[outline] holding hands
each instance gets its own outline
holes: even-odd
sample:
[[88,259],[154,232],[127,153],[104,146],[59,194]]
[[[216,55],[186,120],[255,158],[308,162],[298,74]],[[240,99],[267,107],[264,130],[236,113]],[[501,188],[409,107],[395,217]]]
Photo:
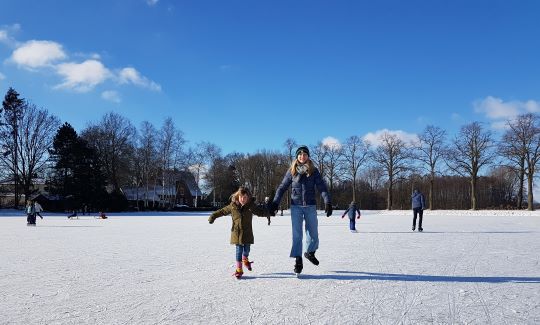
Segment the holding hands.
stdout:
[[268,204],[267,202],[267,209],[268,209],[271,216],[275,216],[278,210],[278,208],[277,204],[273,202],[269,202]]

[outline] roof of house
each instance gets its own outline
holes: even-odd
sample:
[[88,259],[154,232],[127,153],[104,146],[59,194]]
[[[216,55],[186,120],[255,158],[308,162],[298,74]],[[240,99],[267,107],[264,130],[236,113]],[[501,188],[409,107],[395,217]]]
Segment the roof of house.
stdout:
[[171,186],[163,188],[164,187],[157,185],[159,186],[155,186],[149,187],[147,192],[145,187],[131,188],[123,188],[123,192],[128,200],[137,200],[146,199],[150,200],[159,201],[162,194],[169,195],[175,195],[175,187]]

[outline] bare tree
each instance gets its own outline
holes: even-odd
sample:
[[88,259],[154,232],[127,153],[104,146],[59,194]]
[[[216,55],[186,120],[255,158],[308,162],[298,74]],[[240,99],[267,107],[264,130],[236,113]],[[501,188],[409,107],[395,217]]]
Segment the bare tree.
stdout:
[[[508,167],[514,169],[518,176],[517,197],[516,208],[521,209],[523,204],[524,186],[526,171],[526,167],[525,163],[526,157],[526,150],[527,140],[525,140],[525,136],[529,131],[521,128],[515,123],[515,121],[507,121],[508,128],[503,135],[498,147],[498,154],[507,159],[508,161]],[[521,132],[521,136],[517,135]]]
[[159,147],[158,145],[161,176],[161,186],[162,196],[161,204],[165,204],[165,200],[168,200],[167,204],[171,205],[176,198],[176,190],[169,185],[174,183],[172,168],[175,162],[177,143],[183,141],[183,139],[176,128],[171,117],[167,117],[165,120],[159,133]]
[[384,132],[379,139],[381,143],[374,151],[372,157],[375,163],[379,165],[385,173],[388,178],[387,197],[387,209],[392,211],[393,203],[393,186],[396,182],[401,174],[409,170],[408,161],[411,155],[410,150],[406,145],[406,143],[395,135],[388,132]]
[[[213,144],[206,142],[199,142],[195,147],[190,149],[188,154],[189,160],[189,170],[193,173],[198,189],[200,186],[200,182],[203,178],[207,171],[211,162],[210,156],[211,158],[210,152],[219,153],[219,148]],[[198,205],[199,196],[196,192],[194,204],[196,208]],[[212,157],[215,157],[215,154],[212,154]]]
[[433,200],[434,184],[437,171],[437,165],[440,159],[443,158],[447,149],[445,143],[446,131],[436,126],[428,125],[420,136],[419,134],[419,142],[416,148],[420,153],[417,157],[427,168],[429,176],[429,190],[428,197],[429,209],[433,211],[434,207]]
[[222,206],[228,199],[231,194],[235,192],[238,188],[234,174],[235,168],[229,161],[229,156],[225,157],[226,158],[219,157],[213,160],[207,173],[207,178],[206,179],[207,185],[213,189],[213,206]]
[[295,149],[298,145],[296,141],[294,139],[290,138],[289,138],[285,141],[284,145],[287,150],[289,158],[289,164],[291,164],[294,158],[293,153]]
[[[222,157],[221,150],[217,145],[208,142],[207,147],[207,155],[208,163],[213,166],[216,161],[221,160]],[[211,185],[211,190],[213,194],[212,201],[213,206],[217,205],[216,204],[216,190],[215,185],[218,178],[218,171],[214,168],[209,168],[206,173],[205,179],[209,180],[208,185]]]
[[327,154],[324,162],[325,166],[324,169],[326,172],[326,177],[328,181],[329,189],[330,193],[333,193],[334,184],[339,181],[342,175],[342,164],[343,150],[341,144],[337,143],[328,143],[323,145],[326,149]]
[[518,199],[518,207],[521,207],[521,203],[523,199],[523,190],[524,176],[527,175],[528,210],[534,210],[534,199],[533,195],[534,179],[536,168],[540,159],[540,120],[538,116],[530,113],[518,116],[514,121],[507,121],[508,129],[503,136],[498,150],[508,159],[512,162],[512,167],[518,170],[519,176]]
[[362,175],[369,187],[370,191],[375,191],[383,187],[383,178],[385,174],[383,169],[379,166],[371,166],[367,168],[367,169]]
[[492,133],[488,130],[484,130],[479,122],[474,122],[461,127],[459,133],[453,141],[446,157],[448,167],[462,176],[469,177],[470,183],[471,210],[477,210],[477,196],[476,189],[480,171],[483,167],[492,163],[495,157],[494,153],[492,149],[493,145]]
[[315,147],[314,145],[310,151],[310,158],[318,169],[323,179],[326,175],[325,162],[327,158],[329,148],[324,146],[320,141]]
[[144,202],[144,207],[149,208],[149,202],[148,193],[150,193],[150,187],[157,174],[157,136],[157,131],[153,125],[149,121],[144,121],[141,125],[138,139],[139,144],[138,149],[138,159],[140,162],[140,171],[142,183],[145,189]]
[[[280,168],[285,170],[291,165],[293,160],[297,158],[296,157],[294,157],[295,148],[299,146],[295,140],[291,138],[287,138],[284,144],[285,148],[286,148],[286,152],[288,159],[288,164],[283,160],[278,161],[278,167],[282,167],[286,166],[287,168],[282,168]],[[290,196],[289,189],[287,189],[287,191],[285,195],[285,202],[281,204],[285,204],[287,210],[290,206]]]
[[129,172],[129,168],[134,150],[134,145],[133,141],[135,138],[136,130],[128,119],[114,112],[110,112],[105,115],[99,124],[91,125],[86,128],[82,133],[82,137],[94,148],[100,157],[105,170],[105,174],[114,191],[120,191],[121,185],[125,183],[128,178]]
[[342,149],[344,164],[343,164],[345,171],[344,175],[351,180],[352,184],[352,200],[356,202],[357,176],[359,169],[367,160],[369,156],[370,152],[370,146],[369,142],[363,140],[357,136],[351,136],[346,140],[345,144]]
[[30,196],[34,178],[39,174],[43,174],[46,161],[48,157],[48,153],[51,148],[55,133],[60,125],[60,120],[55,116],[49,114],[47,110],[43,109],[39,109],[31,103],[24,112],[21,121],[19,131],[19,138],[18,142],[19,146],[21,175],[24,194],[26,199]]

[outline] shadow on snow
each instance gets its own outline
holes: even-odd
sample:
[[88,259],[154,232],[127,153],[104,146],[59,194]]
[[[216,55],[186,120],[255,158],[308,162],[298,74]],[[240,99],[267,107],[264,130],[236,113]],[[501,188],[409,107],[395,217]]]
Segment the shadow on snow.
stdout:
[[[333,271],[334,274],[306,274],[302,273],[300,276],[301,279],[314,280],[359,280],[386,281],[397,281],[430,282],[447,282],[470,283],[540,283],[540,277],[504,277],[458,276],[444,276],[424,275],[380,273],[343,271]],[[267,274],[263,274],[256,278],[294,278],[297,276],[293,273],[271,273]]]

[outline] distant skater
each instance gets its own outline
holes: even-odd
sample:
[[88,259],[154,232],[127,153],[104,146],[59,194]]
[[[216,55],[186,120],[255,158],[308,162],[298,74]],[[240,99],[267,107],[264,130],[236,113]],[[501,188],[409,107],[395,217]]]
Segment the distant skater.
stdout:
[[347,213],[350,221],[349,224],[350,231],[354,233],[358,232],[357,231],[355,227],[355,217],[360,220],[361,213],[359,209],[357,208],[356,204],[353,200],[345,211],[342,216],[343,219]]
[[239,280],[243,274],[243,265],[250,271],[252,270],[252,262],[248,259],[250,251],[250,247],[254,242],[254,238],[252,226],[252,219],[254,214],[260,217],[270,217],[268,209],[261,208],[256,205],[249,190],[245,187],[241,186],[236,192],[231,195],[231,203],[223,208],[212,213],[208,220],[210,224],[214,223],[215,219],[227,215],[232,215],[232,221],[230,243],[236,246],[236,269],[233,275]]
[[35,214],[41,218],[42,220],[43,218],[41,214],[42,211],[43,213],[43,209],[41,205],[36,201],[34,201],[34,204]]
[[424,196],[420,191],[415,189],[413,192],[411,199],[412,203],[413,215],[413,221],[412,230],[415,231],[416,227],[417,214],[419,216],[418,229],[419,233],[423,231],[422,225],[423,217],[423,211],[425,208],[425,200]]
[[[270,201],[270,199],[267,195],[264,200],[264,205],[262,207],[263,209],[267,207]],[[268,220],[268,225],[272,224],[271,223],[271,218],[269,214],[267,218]]]
[[35,226],[36,224],[36,220],[35,207],[32,201],[28,201],[27,204],[26,208],[27,218],[27,225],[30,226]]
[[72,213],[66,217],[69,219],[76,218],[78,219],[77,211],[76,210],[72,210]]

